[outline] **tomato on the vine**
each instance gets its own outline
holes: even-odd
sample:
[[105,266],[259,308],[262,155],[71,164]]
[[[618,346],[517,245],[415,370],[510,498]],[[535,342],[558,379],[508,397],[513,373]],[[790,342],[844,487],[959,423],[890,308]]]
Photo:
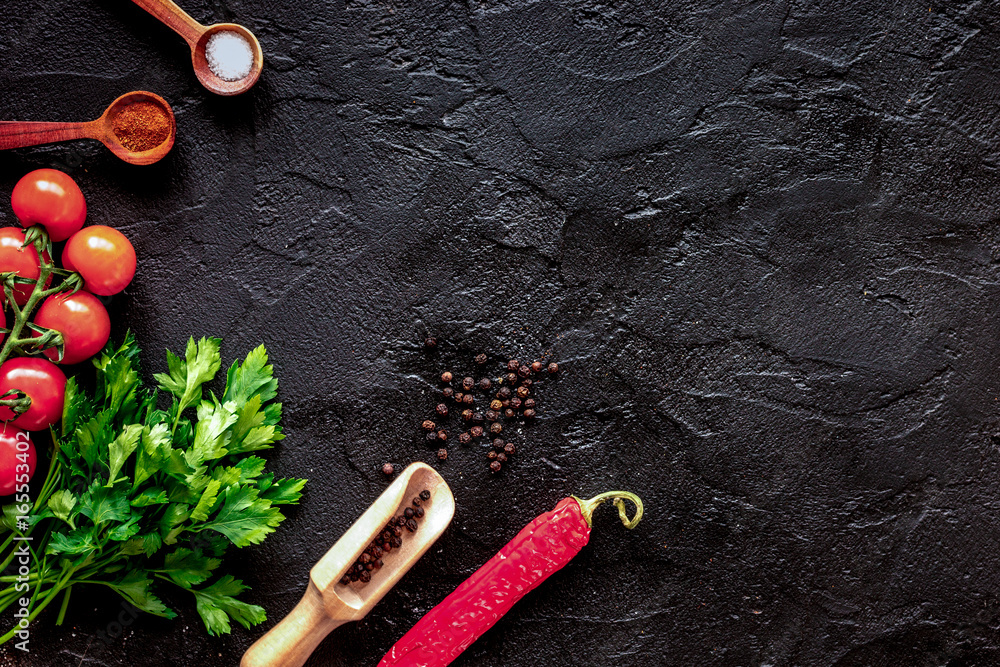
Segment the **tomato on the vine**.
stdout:
[[[40,257],[34,246],[22,247],[25,240],[25,232],[17,227],[2,227],[0,231],[0,272],[12,272],[23,278],[35,280],[40,276]],[[20,306],[24,306],[29,299],[34,286],[30,284],[15,283],[13,290],[15,302]],[[0,286],[0,302],[4,301],[5,297]],[[50,275],[45,287],[52,281]]]
[[66,376],[58,366],[45,359],[26,357],[15,357],[0,364],[0,398],[14,398],[13,390],[18,390],[31,399],[29,408],[18,416],[9,406],[0,406],[0,420],[9,421],[14,425],[29,431],[44,430],[61,419],[65,398]]
[[85,281],[85,289],[94,294],[108,296],[121,292],[131,281],[136,271],[136,256],[133,246],[125,236],[117,230],[103,225],[93,225],[85,228],[75,233],[67,242],[63,251],[62,260],[64,268],[79,272]]
[[19,490],[26,490],[26,486],[33,476],[36,467],[37,459],[35,447],[28,433],[13,425],[6,423],[0,427],[0,496],[9,495]]
[[[36,325],[61,332],[63,339],[63,358],[59,360],[59,352],[57,348],[46,349],[43,353],[54,362],[65,364],[75,364],[94,356],[103,348],[110,336],[110,318],[103,304],[93,295],[83,290],[72,294],[56,294],[48,298],[39,309],[34,319]],[[41,335],[35,332],[35,336]]]
[[86,202],[80,189],[73,179],[63,172],[53,169],[38,169],[27,174],[18,181],[13,190],[11,200],[14,213],[26,228],[38,224],[44,225],[52,241],[63,241],[82,228],[86,215]]

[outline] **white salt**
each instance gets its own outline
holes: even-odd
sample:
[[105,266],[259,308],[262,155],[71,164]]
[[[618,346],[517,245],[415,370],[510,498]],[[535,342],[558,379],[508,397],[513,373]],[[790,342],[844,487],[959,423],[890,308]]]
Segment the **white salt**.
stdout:
[[216,76],[227,81],[236,81],[244,78],[250,73],[253,63],[253,50],[248,40],[242,35],[236,32],[228,30],[220,30],[210,36],[206,44],[206,59],[210,69]]

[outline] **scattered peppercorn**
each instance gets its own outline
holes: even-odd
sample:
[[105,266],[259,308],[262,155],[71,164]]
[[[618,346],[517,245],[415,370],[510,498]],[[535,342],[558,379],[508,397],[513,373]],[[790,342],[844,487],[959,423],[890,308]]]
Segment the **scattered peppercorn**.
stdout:
[[446,387],[442,390],[442,394],[445,398],[450,399],[454,398],[455,394],[454,389],[450,387]]
[[558,372],[559,371],[559,367],[557,363],[553,362],[549,363],[547,369],[550,374],[554,374]]
[[521,386],[528,387],[530,388],[532,386],[533,382],[530,378],[526,379],[521,380]]
[[496,460],[501,462],[502,463],[507,461],[507,457],[505,453],[498,453],[497,458]]
[[426,434],[426,440],[429,442],[435,442],[437,439],[437,432],[431,431]]
[[487,458],[491,459],[492,460],[496,459],[497,456],[497,452],[491,449],[487,453]]
[[384,475],[388,476],[392,476],[395,472],[394,467],[391,463],[385,463],[382,467],[382,471]]
[[495,422],[499,416],[497,412],[491,409],[486,411],[485,416],[486,421],[491,422]]
[[424,342],[424,346],[429,349],[435,348],[437,346],[437,342],[436,338],[432,337],[427,337]]
[[494,411],[498,411],[502,409],[502,400],[494,399],[490,404],[490,409]]
[[530,388],[522,386],[518,387],[516,392],[517,396],[523,399],[528,397],[530,394]]
[[505,444],[502,438],[494,439],[492,444],[495,450],[499,451],[503,449]]
[[475,385],[475,381],[472,377],[468,377],[463,378],[462,383],[462,388],[466,391],[470,391],[474,389]]
[[448,415],[448,406],[442,403],[436,406],[435,410],[438,415],[445,417]]
[[521,409],[522,404],[522,400],[517,397],[510,399],[510,407],[515,410]]
[[500,422],[494,422],[490,428],[490,433],[497,434],[501,433],[503,427]]
[[507,373],[506,377],[508,384],[512,385],[517,383],[516,382],[518,381],[518,377],[516,373]]
[[486,354],[484,353],[480,353],[474,359],[476,363],[481,365],[486,363],[488,359]]
[[542,371],[545,365],[540,361],[534,361],[530,367],[532,372],[538,373]]
[[428,489],[427,491],[426,489],[420,492],[419,496],[421,500],[426,501],[430,499],[431,498],[431,494]]
[[510,387],[505,387],[500,388],[497,393],[497,398],[502,400],[511,398],[512,391]]
[[520,365],[519,361],[515,359],[512,359],[508,362],[507,367],[509,371],[515,372],[519,369]]
[[442,441],[446,441],[448,437],[447,431],[443,430],[438,430],[437,435],[438,439]]
[[460,444],[464,445],[468,445],[472,440],[471,436],[468,432],[464,432],[459,435],[458,440]]
[[463,401],[465,394],[461,392],[456,392],[453,397],[456,403],[460,403]]
[[468,393],[464,395],[463,400],[462,402],[467,405],[470,405],[474,403],[474,395],[470,393]]
[[470,435],[474,438],[478,438],[482,436],[484,431],[482,426],[474,426],[469,431]]
[[504,451],[509,457],[515,453],[516,449],[514,444],[507,442],[504,447]]
[[461,417],[463,421],[471,421],[473,417],[473,411],[470,409],[466,409],[461,412]]
[[472,424],[482,424],[484,421],[484,415],[478,412],[473,414],[472,419]]
[[503,408],[507,408],[510,407],[510,400],[503,400],[501,404]]
[[508,419],[510,419],[514,418],[516,414],[514,410],[510,408],[507,408],[504,412],[504,417]]
[[438,450],[437,455],[438,459],[443,461],[447,459],[448,457],[448,450],[444,448],[442,448]]
[[422,422],[422,428],[427,431],[432,431],[436,429],[436,424],[430,420],[426,420]]
[[522,413],[525,419],[533,419],[536,415],[536,414],[535,410],[531,409],[527,409],[525,410]]
[[487,378],[482,378],[479,383],[479,387],[484,391],[489,391],[492,385],[491,379]]
[[531,409],[535,408],[536,403],[534,398],[528,398],[524,400],[523,405],[524,408]]
[[524,378],[529,377],[531,373],[531,369],[527,366],[521,366],[517,372],[519,377]]
[[502,464],[498,461],[494,461],[490,464],[490,468],[492,472],[496,473],[500,472],[502,468]]

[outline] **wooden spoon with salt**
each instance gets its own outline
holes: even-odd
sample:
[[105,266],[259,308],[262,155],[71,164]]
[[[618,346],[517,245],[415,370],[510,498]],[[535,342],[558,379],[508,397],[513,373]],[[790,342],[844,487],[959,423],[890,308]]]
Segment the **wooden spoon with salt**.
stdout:
[[[237,24],[226,23],[204,26],[195,20],[171,0],[132,0],[137,4],[172,29],[183,38],[191,48],[194,71],[202,85],[210,91],[223,96],[237,95],[250,89],[259,78],[263,64],[262,50],[258,41],[251,31]],[[245,76],[236,80],[223,79],[211,70],[206,54],[207,43],[213,35],[221,32],[236,33],[249,44],[252,54],[252,60],[249,71]]]
[[[454,498],[446,482],[433,468],[423,463],[412,463],[399,476],[313,567],[305,594],[291,613],[248,649],[241,661],[241,667],[301,667],[319,644],[332,630],[349,621],[361,620],[433,544],[449,524],[455,512]],[[421,503],[425,513],[414,533],[404,531],[402,545],[383,556],[384,566],[373,571],[369,582],[342,583],[341,579],[362,553],[393,517],[399,516],[424,489],[431,493],[430,499]]]
[[[144,165],[155,163],[166,155],[173,146],[176,133],[176,123],[171,107],[161,96],[145,91],[135,91],[124,94],[113,101],[98,119],[87,122],[40,122],[0,121],[0,150],[17,148],[80,139],[93,139],[102,142],[118,157],[131,164]],[[135,145],[130,138],[130,132],[135,128],[128,128],[121,122],[129,119],[130,110],[140,105],[154,105],[145,109],[159,114],[166,127],[160,127],[157,137],[160,141],[153,147],[142,150],[130,149],[125,143]]]

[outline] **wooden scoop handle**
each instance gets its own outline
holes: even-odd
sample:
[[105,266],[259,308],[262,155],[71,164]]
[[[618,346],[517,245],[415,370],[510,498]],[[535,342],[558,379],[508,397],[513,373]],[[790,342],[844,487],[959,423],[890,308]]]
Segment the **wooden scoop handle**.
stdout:
[[311,581],[302,599],[289,615],[251,646],[242,659],[240,667],[301,667],[319,644],[332,630],[353,618],[330,618],[324,604],[323,596]]
[[0,150],[25,147],[84,138],[100,139],[100,135],[94,131],[94,124],[90,122],[75,123],[3,121],[0,121]]
[[193,49],[206,29],[182,9],[170,0],[132,0],[139,6],[155,17],[172,29],[187,41],[189,45]]

